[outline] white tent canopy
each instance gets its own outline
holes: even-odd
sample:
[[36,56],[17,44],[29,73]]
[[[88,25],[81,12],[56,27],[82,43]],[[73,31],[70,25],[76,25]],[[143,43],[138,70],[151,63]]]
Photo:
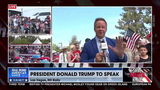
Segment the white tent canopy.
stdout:
[[31,44],[42,44],[42,43],[38,38]]

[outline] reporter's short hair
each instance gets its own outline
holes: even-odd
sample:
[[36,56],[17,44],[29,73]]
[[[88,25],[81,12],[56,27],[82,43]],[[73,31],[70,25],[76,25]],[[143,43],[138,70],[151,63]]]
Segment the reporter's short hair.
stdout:
[[95,26],[97,21],[104,21],[106,24],[107,26],[107,23],[105,19],[103,18],[96,18],[94,24],[94,28]]

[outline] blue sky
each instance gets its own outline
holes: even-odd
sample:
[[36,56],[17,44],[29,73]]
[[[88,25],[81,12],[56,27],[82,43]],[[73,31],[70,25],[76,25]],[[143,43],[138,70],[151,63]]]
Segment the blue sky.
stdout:
[[108,25],[107,24],[107,29],[106,36],[112,38],[116,37],[117,36],[122,35],[118,33],[121,31],[117,29],[116,30],[115,25],[118,25],[118,19],[122,18],[120,16],[120,15],[123,11],[122,12],[122,7],[52,7],[52,43],[54,43],[60,46],[60,44],[58,43],[62,42],[63,44],[63,46],[68,46],[71,39],[73,35],[76,35],[78,40],[81,40],[81,45],[79,46],[83,46],[84,43],[86,38],[90,38],[91,39],[95,37],[94,26],[94,21],[97,17],[101,17],[105,19],[106,20]]

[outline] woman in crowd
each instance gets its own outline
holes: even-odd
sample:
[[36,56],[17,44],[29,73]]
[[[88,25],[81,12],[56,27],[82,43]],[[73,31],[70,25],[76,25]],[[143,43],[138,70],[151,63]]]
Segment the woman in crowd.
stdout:
[[75,54],[75,56],[73,52],[76,51],[76,46],[75,45],[71,45],[70,47],[70,51],[67,56],[67,57],[68,62],[80,62],[78,61],[80,57],[78,56],[80,55]]
[[41,22],[40,27],[40,28],[41,31],[39,32],[44,33],[45,31],[45,26],[44,22]]

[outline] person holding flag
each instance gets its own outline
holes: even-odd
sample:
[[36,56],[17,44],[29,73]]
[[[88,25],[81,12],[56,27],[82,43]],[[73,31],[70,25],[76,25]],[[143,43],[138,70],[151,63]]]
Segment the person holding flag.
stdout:
[[139,35],[129,28],[128,29],[127,34],[125,38],[127,41],[126,47],[131,49],[133,53],[135,51],[135,47],[136,41],[140,39],[141,36]]
[[[125,38],[126,38],[127,42],[126,47],[132,50],[132,54],[133,53],[138,55],[135,55],[135,61],[138,62],[151,62],[151,44],[149,43],[150,44],[146,44],[148,45],[141,43],[144,42],[145,39],[141,39],[144,41],[140,41],[139,46],[137,51],[135,47],[135,46],[137,42],[138,42],[141,37],[141,36],[137,34],[132,30],[128,28],[127,34]],[[147,41],[151,41],[150,37],[151,39],[151,34],[152,33],[148,34],[146,38],[149,40]],[[127,55],[128,58],[130,55]],[[130,61],[129,58],[128,61]]]
[[139,56],[138,48],[137,50],[136,45],[137,43],[138,45],[139,39],[142,37],[139,35],[129,28],[128,27],[127,33],[124,39],[125,39],[126,45],[125,53],[127,54],[127,62],[134,62],[139,61],[140,57]]

